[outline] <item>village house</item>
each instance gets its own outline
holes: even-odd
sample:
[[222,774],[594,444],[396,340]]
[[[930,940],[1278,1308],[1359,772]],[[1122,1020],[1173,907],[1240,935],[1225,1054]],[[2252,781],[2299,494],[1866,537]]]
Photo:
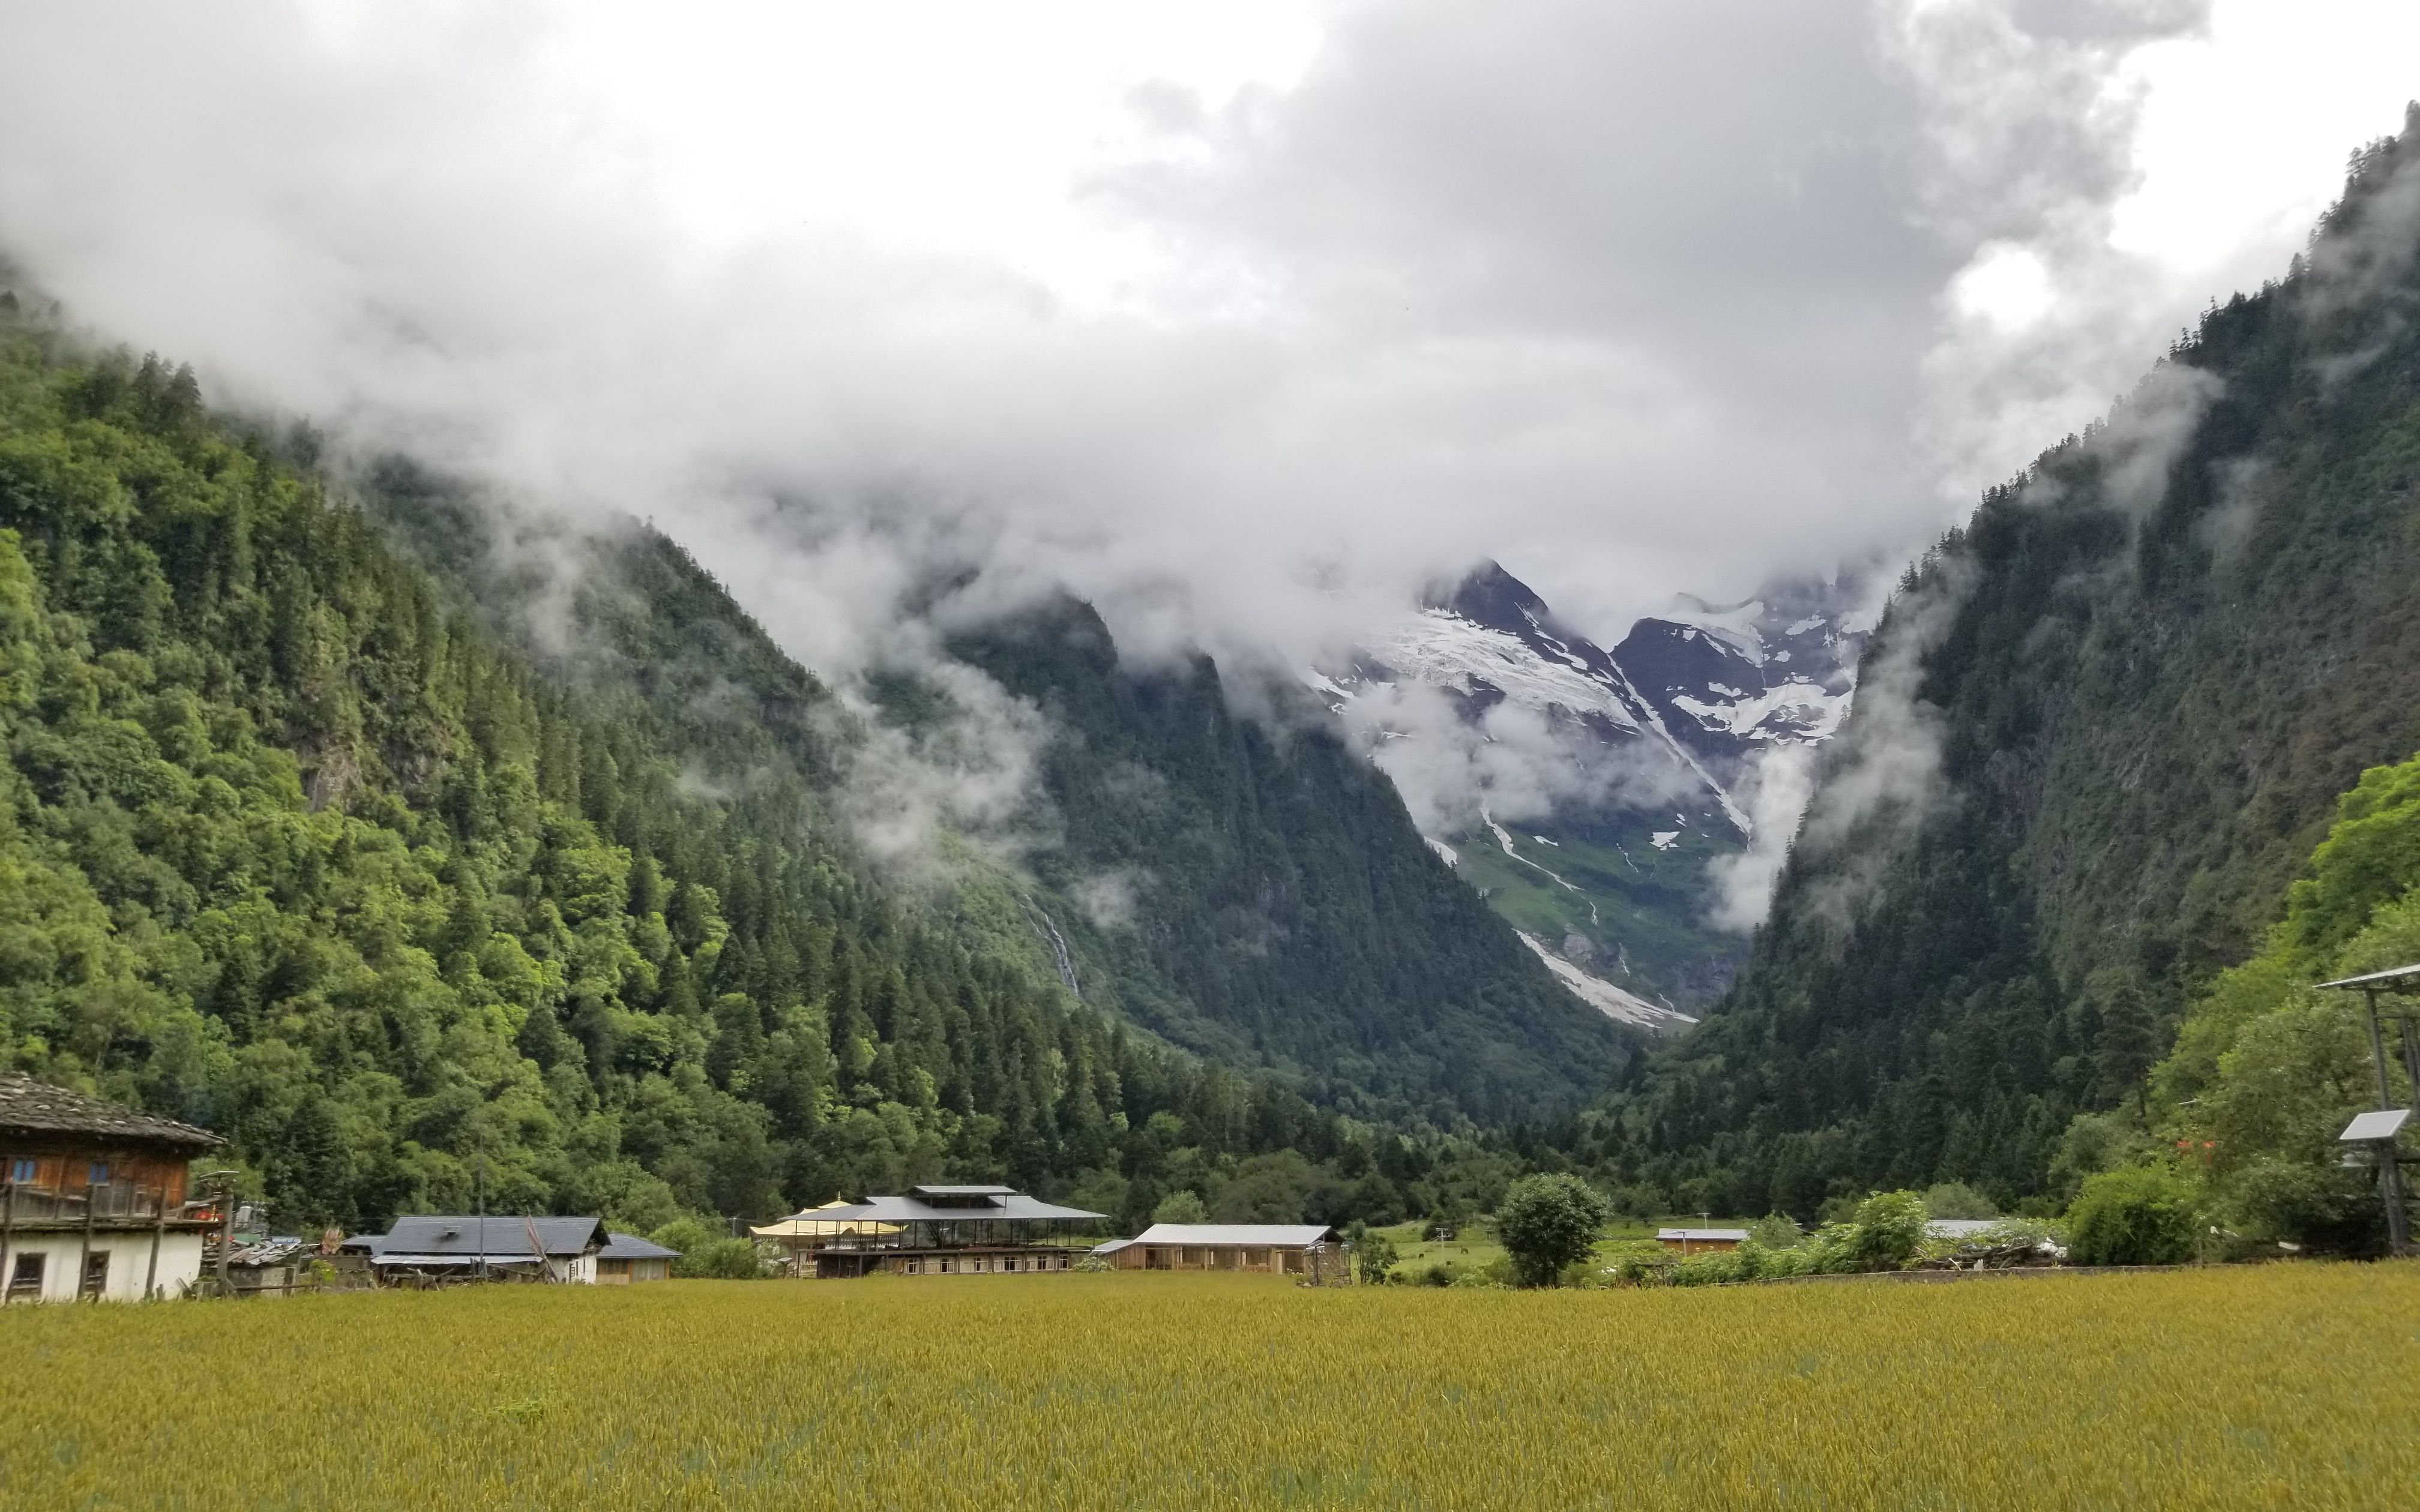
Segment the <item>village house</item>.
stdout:
[[670,1279],[672,1263],[682,1253],[634,1235],[613,1232],[606,1246],[597,1253],[595,1281],[601,1285],[618,1285]]
[[187,1201],[189,1162],[224,1141],[206,1130],[9,1073],[0,1075],[0,1304],[37,1301],[132,1300],[187,1295],[201,1277],[206,1235],[218,1225],[215,1211]]
[[600,1219],[593,1216],[412,1216],[396,1217],[386,1235],[358,1235],[345,1240],[341,1252],[365,1258],[380,1285],[411,1284],[480,1278],[589,1284],[598,1280],[598,1258],[612,1240]]
[[1220,1271],[1289,1275],[1317,1284],[1342,1284],[1351,1281],[1349,1247],[1342,1243],[1330,1227],[1316,1225],[1155,1224],[1136,1238],[1109,1241],[1093,1250],[1120,1269],[1157,1271]]
[[999,1185],[918,1185],[903,1196],[871,1196],[860,1203],[810,1208],[772,1227],[791,1248],[798,1272],[830,1279],[883,1273],[916,1275],[1064,1272],[1081,1252],[1055,1240],[1072,1227],[1102,1220],[1105,1214],[1053,1205]]
[[1749,1230],[1743,1228],[1672,1227],[1659,1229],[1656,1238],[1665,1248],[1683,1256],[1735,1249],[1749,1238]]

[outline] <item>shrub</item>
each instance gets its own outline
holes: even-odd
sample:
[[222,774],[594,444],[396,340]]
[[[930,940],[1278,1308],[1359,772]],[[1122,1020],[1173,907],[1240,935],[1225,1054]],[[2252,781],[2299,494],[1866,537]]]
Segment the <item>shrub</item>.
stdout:
[[1923,1194],[1923,1201],[1929,1216],[1935,1219],[1985,1220],[2000,1217],[1999,1210],[1990,1198],[1962,1182],[1943,1182],[1931,1187]]
[[1854,1220],[1852,1248],[1859,1270],[1873,1271],[1904,1267],[1925,1236],[1928,1215],[1922,1196],[1905,1190],[1873,1195],[1857,1207]]
[[1669,1280],[1676,1286],[1696,1286],[1720,1284],[1746,1279],[1741,1251],[1713,1251],[1684,1257],[1669,1268]]
[[1555,1173],[1530,1176],[1513,1183],[1497,1211],[1496,1230],[1521,1285],[1533,1286],[1550,1285],[1564,1268],[1590,1255],[1599,1231],[1610,1216],[1610,1203],[1591,1186],[1573,1175]]
[[2193,1255],[2195,1217],[2193,1187],[2180,1178],[2157,1167],[2140,1166],[2087,1177],[2067,1217],[2071,1257],[2080,1265],[2152,1265],[2179,1263]]
[[1367,1284],[1382,1284],[1389,1281],[1399,1258],[1397,1250],[1389,1238],[1381,1233],[1364,1231],[1357,1241],[1356,1258],[1359,1280]]
[[1804,1240],[1804,1232],[1794,1219],[1783,1213],[1774,1211],[1750,1227],[1750,1241],[1767,1249],[1786,1249],[1798,1247]]

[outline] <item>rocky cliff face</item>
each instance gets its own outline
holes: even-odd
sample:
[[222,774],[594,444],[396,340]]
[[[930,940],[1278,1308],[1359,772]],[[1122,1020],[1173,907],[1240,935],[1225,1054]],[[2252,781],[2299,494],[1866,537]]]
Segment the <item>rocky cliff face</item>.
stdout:
[[1670,612],[1639,621],[1612,653],[1560,619],[1532,589],[1490,562],[1430,594],[1415,614],[1375,635],[1346,666],[1310,674],[1309,680],[1404,790],[1431,841],[1578,994],[1613,1016],[1650,1026],[1673,1026],[1723,989],[1745,949],[1741,933],[1723,919],[1726,873],[1752,846],[1767,758],[1819,744],[1838,729],[1850,702],[1865,624],[1852,609],[1854,584],[1792,584],[1725,609],[1684,598]]

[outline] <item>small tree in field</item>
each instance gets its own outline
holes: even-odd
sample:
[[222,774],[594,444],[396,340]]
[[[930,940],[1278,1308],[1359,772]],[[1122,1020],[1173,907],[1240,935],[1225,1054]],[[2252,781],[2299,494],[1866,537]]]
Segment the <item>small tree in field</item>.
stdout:
[[1541,1174],[1513,1182],[1497,1211],[1496,1228],[1522,1286],[1550,1285],[1566,1267],[1590,1256],[1598,1232],[1610,1216],[1610,1202],[1586,1182],[1569,1174]]
[[2157,1265],[2180,1263],[2193,1256],[2195,1231],[2195,1193],[2190,1183],[2165,1171],[2145,1166],[2102,1173],[2087,1178],[2068,1214],[2070,1258],[2081,1265]]

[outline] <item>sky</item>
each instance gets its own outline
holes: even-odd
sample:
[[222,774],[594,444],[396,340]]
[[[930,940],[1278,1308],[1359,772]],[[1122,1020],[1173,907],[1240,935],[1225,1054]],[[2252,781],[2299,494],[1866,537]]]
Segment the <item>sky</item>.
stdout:
[[194,363],[213,401],[308,417],[346,447],[406,447],[576,522],[646,517],[689,545],[803,662],[833,676],[931,648],[897,601],[939,563],[984,568],[961,615],[1063,586],[1094,600],[1137,658],[1191,646],[1299,667],[1404,609],[1423,583],[1493,556],[1605,643],[1678,593],[1731,601],[1769,580],[1909,557],[2040,450],[2098,415],[2211,299],[2282,272],[2361,143],[2395,131],[2420,86],[2420,6],[2395,0],[1230,0],[1215,4],[551,0],[0,0],[0,252],[102,336]]
[[[2420,8],[2365,0],[1709,0],[1685,7],[1611,0],[1227,0],[1220,4],[627,4],[610,0],[239,0],[229,5],[0,0],[0,246],[104,334],[195,361],[215,396],[305,413],[345,436],[429,449],[568,513],[632,512],[689,536],[817,661],[843,666],[876,649],[851,627],[936,549],[996,564],[1004,591],[1057,580],[1096,598],[1136,644],[1274,642],[1297,656],[1440,574],[1494,555],[1605,640],[1677,592],[1743,597],[1761,580],[1916,550],[1993,482],[2102,409],[2211,298],[2280,271],[2360,143],[2394,130],[2419,84]],[[804,552],[761,550],[767,531],[799,536]]]

